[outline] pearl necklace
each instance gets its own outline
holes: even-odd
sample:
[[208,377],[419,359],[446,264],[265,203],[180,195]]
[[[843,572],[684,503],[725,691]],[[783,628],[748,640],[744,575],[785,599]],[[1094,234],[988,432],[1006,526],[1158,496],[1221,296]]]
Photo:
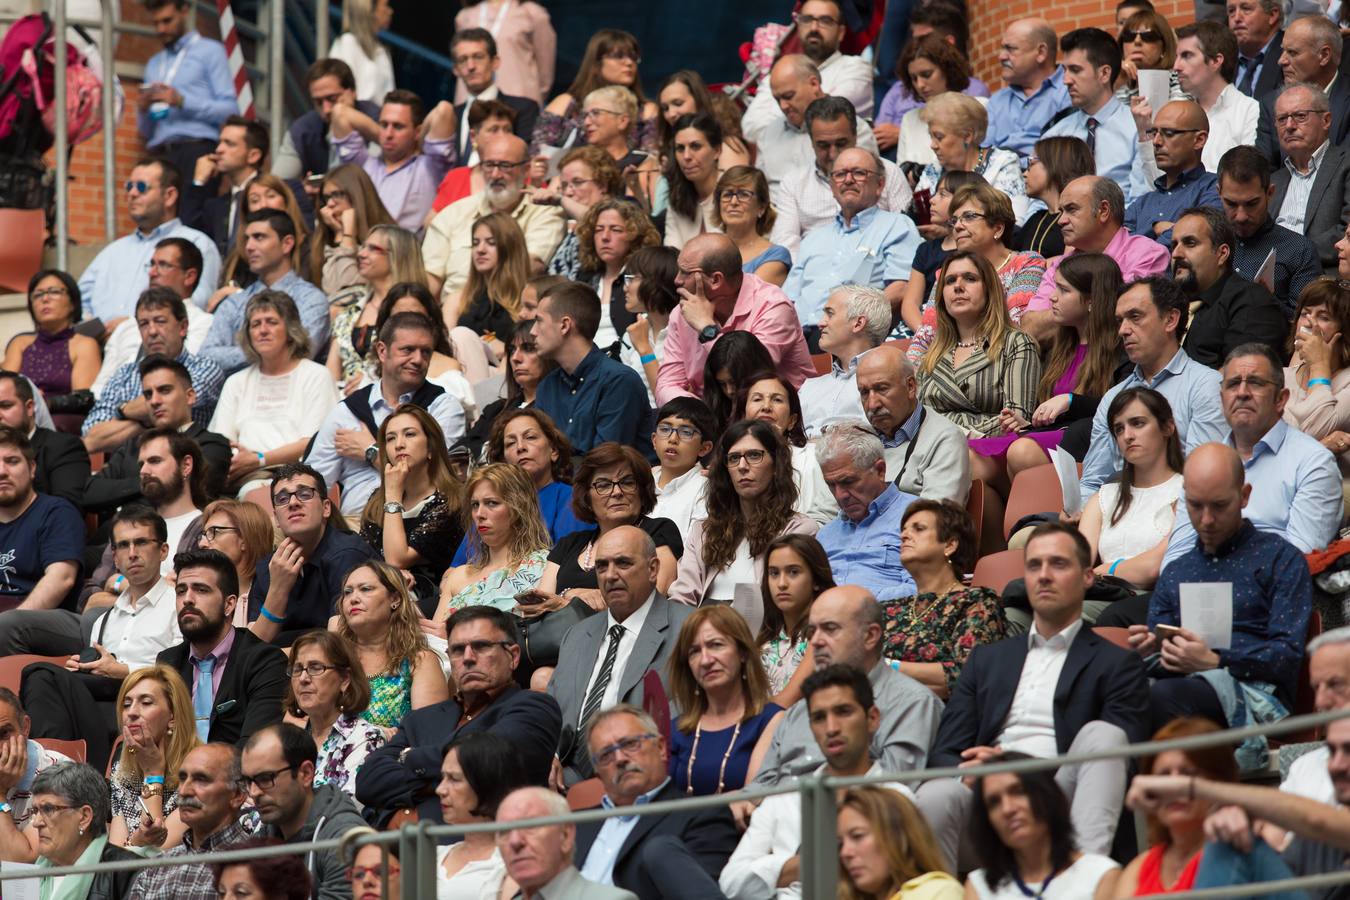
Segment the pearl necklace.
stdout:
[[[724,775],[731,755],[735,747],[741,725],[737,722],[728,747],[723,757],[719,768],[717,788],[715,794],[723,793],[725,786]],[[694,792],[692,780],[693,769],[701,737],[701,721],[696,727],[695,737],[686,770],[686,794],[691,796]]]
[[977,338],[970,341],[958,341],[954,344],[956,348],[969,349],[974,349],[982,347],[984,342],[982,338]]

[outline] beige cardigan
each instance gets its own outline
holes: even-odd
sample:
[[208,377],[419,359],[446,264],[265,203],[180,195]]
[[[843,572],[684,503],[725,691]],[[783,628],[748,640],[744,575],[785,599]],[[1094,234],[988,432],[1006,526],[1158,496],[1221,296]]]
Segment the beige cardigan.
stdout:
[[[680,560],[676,578],[668,593],[671,600],[693,606],[698,606],[720,570],[709,570],[705,565],[702,551],[704,518],[694,522],[687,537],[683,554]],[[819,524],[803,514],[794,512],[786,524],[781,534],[799,533],[813,535],[819,530]],[[762,580],[765,563],[763,556],[754,558],[756,581]]]

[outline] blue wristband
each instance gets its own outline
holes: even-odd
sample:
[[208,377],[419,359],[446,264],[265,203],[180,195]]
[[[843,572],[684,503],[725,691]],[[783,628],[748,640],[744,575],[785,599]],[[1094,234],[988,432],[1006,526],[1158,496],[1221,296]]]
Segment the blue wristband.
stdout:
[[1310,387],[1314,385],[1326,385],[1329,389],[1332,385],[1331,380],[1326,378],[1315,378],[1308,381],[1308,386]]
[[1108,576],[1114,576],[1115,572],[1117,568],[1124,560],[1124,558],[1117,558],[1111,565],[1108,570]]
[[156,784],[161,785],[165,785],[165,776],[161,775],[143,776],[143,781],[145,784],[152,785]]
[[260,606],[260,615],[266,620],[275,624],[283,624],[286,618],[276,616],[269,611],[265,605]]
[[641,364],[645,365],[649,363],[656,362],[657,358],[654,353],[640,355],[640,360]]

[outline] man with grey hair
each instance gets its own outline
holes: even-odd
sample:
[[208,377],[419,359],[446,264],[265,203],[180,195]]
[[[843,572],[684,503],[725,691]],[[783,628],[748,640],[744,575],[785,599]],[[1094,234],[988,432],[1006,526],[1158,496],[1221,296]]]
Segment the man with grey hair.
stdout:
[[826,299],[819,326],[819,347],[831,355],[831,372],[806,380],[799,390],[804,428],[808,439],[815,439],[833,420],[864,417],[856,386],[857,369],[863,354],[881,345],[891,331],[892,309],[884,294],[874,287],[849,283],[834,288]]
[[1098,176],[1085,176],[1069,182],[1061,193],[1059,225],[1066,247],[1066,254],[1049,261],[1039,288],[1024,312],[1020,328],[1042,342],[1050,336],[1055,326],[1050,310],[1056,287],[1055,275],[1063,258],[1076,252],[1103,253],[1116,261],[1126,284],[1140,278],[1167,273],[1170,263],[1168,250],[1146,235],[1132,235],[1124,225],[1125,198],[1120,186],[1110,179]]
[[1023,157],[1030,156],[1042,131],[1055,115],[1070,105],[1062,67],[1057,65],[1058,38],[1052,26],[1042,17],[1016,19],[1005,28],[999,54],[1000,70],[1006,86],[993,93],[987,105],[988,123],[984,146],[1011,150]]
[[905,509],[917,497],[901,491],[887,480],[882,441],[863,420],[856,419],[836,421],[816,444],[816,455],[825,481],[839,506],[838,516],[823,527],[816,536],[828,555],[836,584],[855,584],[869,589],[881,603],[916,594],[915,581],[900,562],[900,531]]
[[[1327,105],[1323,108],[1330,112],[1329,134],[1333,145],[1340,145],[1350,133],[1350,82],[1336,77],[1340,67],[1343,43],[1338,27],[1323,14],[1291,20],[1284,33],[1278,62],[1283,75],[1283,90],[1300,83],[1324,93]],[[1272,90],[1259,98],[1261,107],[1256,146],[1270,161],[1273,166],[1278,166],[1288,151],[1284,150],[1279,139],[1284,128],[1276,108],[1281,91]],[[1320,107],[1301,106],[1300,110]],[[1267,68],[1272,60],[1266,59]]]
[[[1281,86],[1285,80],[1279,62],[1282,52],[1284,13],[1284,0],[1226,0],[1227,25],[1236,40],[1238,55],[1234,82],[1241,93],[1258,100]],[[1199,21],[1207,17],[1197,15]]]
[[824,303],[831,290],[841,278],[882,289],[897,319],[915,253],[921,241],[913,221],[902,213],[882,211],[877,205],[886,177],[878,155],[857,147],[839,153],[830,174],[839,213],[833,220],[815,227],[803,240],[783,289],[795,303],[812,353],[819,351],[819,324]]
[[[1322,712],[1350,706],[1350,625],[1325,632],[1309,643],[1307,649],[1309,680],[1314,692],[1315,711]],[[1293,762],[1280,786],[1282,790],[1329,804],[1337,803],[1335,791],[1327,767],[1330,757],[1330,750],[1325,744],[1299,757]]]
[[[737,841],[737,830],[728,809],[720,806],[651,816],[612,818],[576,826],[576,853],[582,876],[591,881],[627,889],[642,897],[662,897],[677,900],[716,896],[716,882]],[[620,703],[597,713],[586,728],[586,748],[606,792],[598,809],[677,800],[685,794],[669,775],[669,751],[654,720],[639,707]]]
[[[196,747],[186,755],[177,772],[179,817],[187,829],[181,842],[167,851],[166,856],[180,856],[213,851],[240,843],[250,837],[251,833],[240,820],[240,811],[248,798],[241,779],[242,773],[239,750],[230,744],[207,743]],[[209,865],[191,864],[141,870],[132,886],[126,900],[213,900],[217,897],[214,873]]]
[[[584,879],[573,864],[576,842],[576,826],[569,824],[504,829],[497,834],[497,843],[508,874],[518,884],[523,900],[638,900],[632,892],[602,885]],[[519,820],[568,815],[570,811],[566,800],[556,793],[540,787],[527,787],[514,790],[499,804],[496,823],[509,824]]]
[[[1350,217],[1350,152],[1338,145],[1337,126],[1345,129],[1346,121],[1337,122],[1335,109],[1321,89],[1305,81],[1286,84],[1273,103],[1282,163],[1272,176],[1271,208],[1278,224],[1308,238],[1316,247],[1324,272],[1335,276],[1338,264],[1336,245],[1344,234],[1345,223]],[[1346,102],[1350,106],[1350,81],[1338,78],[1337,85],[1347,92]]]

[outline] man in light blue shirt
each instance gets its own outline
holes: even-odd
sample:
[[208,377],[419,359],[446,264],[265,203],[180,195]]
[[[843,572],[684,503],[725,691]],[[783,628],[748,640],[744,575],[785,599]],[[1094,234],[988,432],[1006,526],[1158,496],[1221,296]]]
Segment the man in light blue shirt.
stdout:
[[403,403],[415,403],[425,408],[440,425],[448,446],[464,436],[466,426],[464,408],[453,395],[425,378],[434,349],[433,323],[420,314],[400,313],[388,318],[374,345],[381,372],[380,380],[349,395],[330,412],[317,434],[305,462],[322,474],[328,484],[341,484],[341,513],[349,518],[359,516],[371,495],[381,483],[381,472],[375,468],[378,461],[376,437],[383,422]]
[[1137,150],[1138,132],[1129,107],[1115,99],[1113,85],[1120,72],[1122,57],[1120,47],[1109,34],[1098,28],[1080,28],[1066,34],[1062,40],[1064,83],[1074,110],[1046,127],[1043,137],[1065,136],[1078,137],[1086,142],[1096,161],[1096,174],[1111,179],[1127,191],[1127,203],[1132,170]]
[[878,157],[874,153],[855,147],[838,154],[831,173],[832,188],[840,209],[834,220],[816,227],[805,236],[783,290],[794,302],[811,344],[818,342],[820,320],[827,297],[836,286],[845,282],[881,288],[894,313],[898,313],[920,238],[913,221],[903,214],[883,211],[876,205],[886,179]]
[[[1251,490],[1242,515],[1261,530],[1277,534],[1305,553],[1323,549],[1337,535],[1343,512],[1341,479],[1334,455],[1317,440],[1285,423],[1282,412],[1289,396],[1281,363],[1266,343],[1246,343],[1231,350],[1223,366],[1221,391],[1224,414],[1231,431],[1224,441],[1239,452]],[[1163,567],[1178,559],[1195,546],[1196,533],[1189,516],[1178,510]],[[1331,391],[1322,384],[1311,389]]]
[[327,299],[323,292],[301,278],[294,270],[296,237],[292,220],[283,212],[263,208],[250,214],[245,225],[245,255],[251,271],[258,278],[249,287],[228,296],[218,305],[207,336],[199,352],[201,356],[211,359],[228,375],[247,367],[248,361],[238,342],[238,333],[245,324],[245,310],[250,299],[265,290],[281,291],[294,300],[304,326],[311,338],[317,359],[324,356],[330,331],[330,319]]
[[1056,63],[1058,41],[1054,29],[1041,17],[1015,20],[1005,30],[999,55],[1000,67],[1006,86],[992,94],[987,107],[988,124],[983,146],[1011,150],[1024,157],[1030,155],[1047,122],[1071,104],[1064,80],[1064,71]]
[[900,562],[900,529],[905,509],[917,497],[902,492],[886,479],[886,463],[882,442],[863,419],[836,421],[816,445],[816,453],[824,478],[840,508],[839,516],[820,530],[818,539],[828,554],[836,583],[863,586],[882,602],[915,595],[915,581]]
[[162,159],[147,156],[133,167],[126,188],[128,211],[137,229],[104,247],[86,268],[78,282],[83,300],[83,313],[86,318],[97,317],[102,320],[108,335],[134,312],[137,299],[150,284],[150,261],[159,242],[177,236],[188,240],[201,251],[203,263],[197,285],[190,300],[203,309],[218,280],[221,263],[219,253],[213,241],[200,231],[184,226],[177,216],[181,185],[181,173]]
[[1112,400],[1124,389],[1146,387],[1160,392],[1169,401],[1183,449],[1188,453],[1202,443],[1226,440],[1229,430],[1220,402],[1218,372],[1189,358],[1179,345],[1188,319],[1189,304],[1180,287],[1167,275],[1137,279],[1116,301],[1116,316],[1126,355],[1135,366],[1127,377],[1104,394],[1091,423],[1091,442],[1083,463],[1080,488],[1085,499],[1120,472],[1122,457],[1106,417]]

